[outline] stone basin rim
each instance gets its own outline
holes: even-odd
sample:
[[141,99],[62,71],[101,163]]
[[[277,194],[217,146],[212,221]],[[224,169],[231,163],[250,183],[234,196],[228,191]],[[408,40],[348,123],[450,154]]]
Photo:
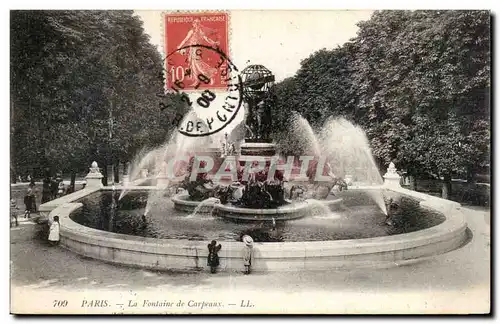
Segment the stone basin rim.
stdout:
[[[428,228],[408,233],[368,238],[339,240],[317,241],[283,242],[255,242],[255,244],[263,246],[279,246],[316,245],[319,247],[334,247],[331,245],[348,245],[352,248],[361,248],[363,244],[368,246],[383,244],[394,245],[400,243],[407,243],[437,238],[437,234],[445,232],[449,234],[455,230],[463,230],[467,227],[464,217],[458,208],[453,216],[445,215],[445,221],[435,226]],[[172,245],[179,247],[179,243],[185,244],[181,248],[192,248],[196,246],[205,246],[210,240],[203,241],[182,239],[160,239],[110,232],[85,226],[74,221],[69,217],[72,212],[82,207],[83,203],[65,203],[52,211],[51,214],[56,214],[60,216],[61,225],[61,229],[69,229],[86,235],[93,236],[101,240],[106,236],[107,240],[125,242],[129,243],[134,241],[140,245],[151,244],[156,247],[161,244]],[[227,245],[225,246],[236,244],[243,246],[243,242],[233,241],[217,241]]]
[[[383,264],[393,265],[400,261],[419,259],[445,253],[461,247],[466,241],[466,226],[464,211],[457,203],[449,202],[419,193],[412,194],[407,189],[391,189],[388,190],[410,195],[418,199],[423,199],[420,203],[421,207],[436,210],[445,216],[445,221],[435,226],[414,232],[394,235],[359,239],[320,241],[282,242],[255,242],[255,271],[291,271],[346,268],[358,267],[363,264],[370,268]],[[196,241],[185,239],[158,239],[108,232],[84,226],[73,221],[69,216],[84,205],[73,201],[82,197],[74,195],[72,200],[68,195],[66,200],[50,212],[49,219],[56,215],[60,216],[61,228],[61,245],[71,251],[88,257],[113,263],[161,270],[172,269],[182,270],[206,267],[207,245],[209,241]],[[237,241],[219,241],[223,246],[221,253],[221,271],[241,269],[241,250],[244,244]]]

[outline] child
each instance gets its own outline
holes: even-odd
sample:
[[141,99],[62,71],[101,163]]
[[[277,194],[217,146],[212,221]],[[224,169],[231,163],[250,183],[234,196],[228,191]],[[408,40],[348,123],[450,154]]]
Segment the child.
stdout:
[[10,208],[11,212],[10,227],[12,227],[12,219],[15,219],[15,224],[17,228],[18,225],[18,215],[19,209],[16,203],[16,201],[15,199],[11,199]]
[[244,235],[242,239],[242,240],[245,245],[243,249],[243,257],[245,269],[245,274],[249,274],[250,273],[250,269],[252,257],[253,239],[248,235]]
[[210,265],[211,273],[215,273],[216,271],[216,267],[219,266],[219,261],[218,252],[219,252],[221,248],[221,244],[217,245],[217,243],[214,239],[210,244],[207,245],[209,252],[207,260],[207,264],[209,267]]
[[34,178],[31,178],[30,185],[29,183],[29,188],[31,188],[33,195],[32,203],[32,207],[31,211],[33,212],[37,212],[37,206],[36,201],[37,195],[37,191],[35,187],[36,185]]
[[25,209],[24,218],[30,218],[30,214],[33,208],[34,195],[32,189],[30,188],[28,188],[28,190],[24,198]]
[[53,246],[58,244],[60,239],[60,228],[59,217],[55,215],[52,223],[50,226],[49,235],[48,239],[51,246],[52,245]]

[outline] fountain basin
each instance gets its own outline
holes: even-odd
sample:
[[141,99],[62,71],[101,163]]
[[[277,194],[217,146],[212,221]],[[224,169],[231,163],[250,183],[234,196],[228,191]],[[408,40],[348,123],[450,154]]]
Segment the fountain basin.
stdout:
[[[451,251],[463,246],[469,239],[464,215],[466,211],[457,203],[402,188],[390,187],[385,194],[390,195],[405,195],[419,200],[421,208],[440,213],[445,219],[438,224],[430,227],[401,234],[363,238],[309,241],[255,242],[252,265],[253,271],[285,271],[363,267],[372,268],[395,266]],[[60,219],[61,229],[61,245],[69,250],[82,255],[107,262],[140,267],[157,270],[207,270],[207,244],[211,241],[206,238],[196,240],[149,237],[110,232],[76,223],[71,217],[82,210],[83,204],[78,201],[89,196],[109,193],[111,187],[104,188],[87,188],[42,205],[40,210],[46,210],[49,222],[57,215]],[[220,253],[220,271],[242,271],[241,253],[244,243],[220,237],[218,241],[223,247]],[[331,205],[342,210],[344,202],[348,203],[350,197],[344,197],[342,205],[332,200]],[[288,228],[294,222],[301,222],[311,218],[303,218],[286,222]],[[151,188],[139,187],[130,191],[157,191]],[[208,221],[213,222],[214,218],[196,223],[198,227]],[[331,224],[336,224],[339,220],[333,219]],[[44,213],[41,218],[46,218]]]
[[[199,213],[210,213],[215,209],[218,216],[235,220],[252,221],[272,221],[273,217],[275,221],[291,220],[306,216],[313,206],[307,200],[301,201],[294,201],[285,205],[281,206],[277,208],[265,209],[245,208],[236,206],[229,204],[224,205],[211,202],[203,202],[203,206],[197,209],[201,202],[190,200],[188,193],[180,193],[171,198],[174,204],[174,209],[191,213],[195,210]],[[326,205],[330,207],[343,201],[340,197],[339,199],[321,201]]]
[[[447,219],[441,224],[422,230],[409,233],[390,236],[345,240],[266,243],[255,242],[254,247],[254,256],[252,264],[253,271],[285,271],[365,267],[371,268],[396,266],[405,262],[451,251],[463,245],[468,238],[462,209],[451,204],[446,205],[440,200],[429,199],[420,203],[427,208],[439,208]],[[60,216],[61,227],[61,245],[66,248],[79,254],[108,262],[159,270],[202,270],[207,268],[207,245],[209,241],[195,241],[184,239],[161,239],[114,233],[87,227],[77,223],[70,218],[70,214],[82,208],[82,203],[66,203],[54,209],[51,214]],[[241,252],[244,244],[236,241],[221,241],[220,264],[219,271],[242,271]]]
[[289,220],[304,217],[310,208],[310,204],[306,201],[301,201],[297,202],[293,202],[273,209],[259,209],[243,208],[227,204],[225,205],[218,205],[214,207],[217,211],[217,215],[223,217],[231,219],[249,221],[262,221],[275,219],[277,221]]
[[[201,201],[190,200],[189,194],[185,193],[181,193],[176,195],[171,198],[174,204],[174,208],[177,210],[186,212],[191,213],[200,205]],[[209,213],[212,211],[214,204],[213,202],[206,202],[204,206],[197,210],[198,213]]]

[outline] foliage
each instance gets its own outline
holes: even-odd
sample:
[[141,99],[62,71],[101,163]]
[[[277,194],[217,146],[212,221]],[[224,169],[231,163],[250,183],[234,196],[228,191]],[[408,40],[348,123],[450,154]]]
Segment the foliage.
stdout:
[[[159,74],[162,70],[162,60],[156,48],[149,41],[149,36],[145,34],[141,20],[130,11],[11,11],[11,108],[12,168],[18,173],[35,172],[39,177],[48,165],[56,170],[71,171],[75,172],[87,168],[94,159],[100,161],[100,165],[129,161],[139,148],[145,146],[155,146],[163,142],[173,127],[170,122],[177,110],[186,109],[172,96],[159,99],[163,84]],[[172,103],[169,109],[160,110],[159,105],[161,100]]]
[[489,162],[490,18],[488,11],[376,11],[370,20],[359,23],[358,36],[341,46],[331,50],[320,50],[303,61],[300,69],[294,77],[285,80],[274,87],[280,102],[276,114],[277,133],[286,129],[283,119],[284,111],[292,109],[301,113],[312,125],[317,127],[330,116],[342,116],[362,126],[366,131],[375,158],[385,167],[392,161],[413,175],[424,172],[434,173],[449,180],[454,173],[472,174],[479,167]]

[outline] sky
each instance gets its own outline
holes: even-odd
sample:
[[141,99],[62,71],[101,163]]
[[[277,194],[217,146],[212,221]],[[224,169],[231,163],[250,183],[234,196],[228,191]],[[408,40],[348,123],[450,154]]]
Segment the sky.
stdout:
[[[262,64],[274,73],[277,81],[294,75],[300,66],[300,61],[306,58],[316,51],[324,48],[331,49],[346,42],[356,36],[357,28],[356,23],[369,19],[373,11],[369,10],[317,10],[313,11],[297,10],[236,10],[230,12],[230,38],[229,42],[231,59],[240,70],[249,64]],[[157,46],[163,52],[161,37],[163,33],[161,23],[161,11],[153,10],[135,11],[143,19],[145,31],[151,36],[151,42]]]
[[[368,10],[234,10],[229,12],[229,55],[231,60],[240,71],[250,64],[260,64],[272,71],[278,82],[288,77],[292,77],[300,67],[300,62],[318,50],[325,48],[332,49],[343,44],[356,36],[358,22],[369,19],[373,11]],[[151,42],[158,46],[159,51],[164,54],[163,46],[162,11],[156,10],[135,11],[144,22],[144,29],[151,37]],[[223,107],[226,94],[217,96],[211,104],[210,109],[206,109],[196,106],[197,94],[189,93],[190,100],[194,103],[193,110],[200,119],[205,120],[213,116],[218,107]],[[231,123],[223,131],[228,133],[242,121],[244,116],[244,109],[240,109]],[[217,128],[218,119],[213,126]]]

